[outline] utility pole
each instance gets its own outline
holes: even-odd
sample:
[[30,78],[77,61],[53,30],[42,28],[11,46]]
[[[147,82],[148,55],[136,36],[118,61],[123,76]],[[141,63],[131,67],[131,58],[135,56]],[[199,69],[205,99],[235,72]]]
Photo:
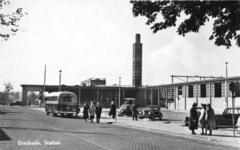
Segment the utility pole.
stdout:
[[226,105],[226,109],[228,106],[228,83],[227,76],[228,78],[227,71],[227,66],[228,62],[226,62],[226,87],[225,85],[226,93],[226,99],[225,97]]
[[[42,100],[43,98],[41,105],[44,101],[45,93],[45,88],[46,74],[46,66],[45,64],[44,77],[44,84],[42,96],[43,97]],[[40,105],[40,107],[41,107],[41,106]]]
[[62,70],[59,70],[59,93],[61,90],[61,74]]

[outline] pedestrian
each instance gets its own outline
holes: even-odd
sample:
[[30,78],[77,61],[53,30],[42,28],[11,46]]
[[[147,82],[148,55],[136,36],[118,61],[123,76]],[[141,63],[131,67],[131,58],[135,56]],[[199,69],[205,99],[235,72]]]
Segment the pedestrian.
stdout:
[[237,134],[240,134],[240,117],[239,115],[236,126],[238,131]]
[[92,104],[89,109],[88,112],[89,110],[89,114],[91,122],[92,124],[93,122],[93,121],[95,113],[95,109],[93,104]]
[[138,115],[137,110],[137,103],[134,104],[134,106],[133,104],[131,108],[132,112],[132,118],[134,121],[134,118],[137,122],[137,113]]
[[191,130],[193,135],[197,135],[196,134],[194,130],[197,129],[198,129],[198,117],[196,107],[197,107],[197,103],[193,103],[192,108],[190,110],[189,126],[189,130]]
[[41,109],[41,100],[37,101],[39,102],[39,106]]
[[86,103],[84,104],[83,113],[83,117],[85,120],[85,122],[87,122],[88,116],[88,112],[89,108],[88,103]]
[[216,129],[216,125],[215,118],[214,110],[212,109],[211,104],[207,104],[206,114],[205,119],[206,117],[205,121],[206,119],[206,130],[205,134],[207,134],[207,130],[209,130],[209,134],[207,135],[212,135],[212,130]]
[[102,106],[98,103],[100,102],[97,102],[96,109],[96,120],[98,124],[100,121],[102,110]]
[[114,120],[116,116],[116,107],[113,101],[111,101],[111,105],[109,113],[109,115],[110,117],[111,115]]
[[206,114],[206,104],[201,104],[202,107],[201,112],[199,119],[199,123],[202,130],[201,136],[202,135],[204,135],[204,130],[206,127],[206,122],[205,118]]

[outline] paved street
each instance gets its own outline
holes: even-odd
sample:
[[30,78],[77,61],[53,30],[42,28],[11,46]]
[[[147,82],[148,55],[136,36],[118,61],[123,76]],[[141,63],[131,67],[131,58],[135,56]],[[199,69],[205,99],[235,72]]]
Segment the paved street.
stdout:
[[[130,149],[128,150],[136,149],[140,150],[165,149],[191,150],[196,149],[206,149],[217,150],[221,149],[224,150],[239,149],[239,148],[202,140],[194,139],[162,133],[136,129],[123,127],[124,126],[118,126],[104,122],[99,124],[86,122],[78,116],[78,117],[67,118],[47,116],[43,111],[39,111],[25,107],[18,107],[0,106],[0,149],[67,149],[108,149]],[[103,115],[103,119],[110,119]],[[130,121],[130,118],[125,118]],[[47,144],[53,144],[51,145],[45,145]],[[142,123],[143,121],[137,122]]]

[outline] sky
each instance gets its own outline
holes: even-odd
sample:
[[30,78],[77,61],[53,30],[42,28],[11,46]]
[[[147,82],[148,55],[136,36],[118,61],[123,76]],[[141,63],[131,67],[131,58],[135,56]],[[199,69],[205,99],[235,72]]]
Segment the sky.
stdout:
[[[12,5],[5,7],[6,11],[12,12],[17,8],[21,8],[29,14],[24,16],[19,23],[19,31],[7,41],[0,38],[0,91],[4,91],[4,82],[11,82],[14,87],[14,91],[22,91],[21,84],[44,84],[44,67],[46,64],[46,85],[59,85],[59,70],[62,70],[61,83],[67,85],[78,85],[84,80],[91,78],[106,78],[107,85],[118,84],[121,76],[121,85],[132,85],[132,52],[136,34],[140,34],[143,47],[143,57],[142,80],[142,85],[154,85],[167,84],[171,83],[171,75],[204,76],[226,76],[226,66],[225,62],[228,62],[228,76],[240,76],[239,62],[240,50],[236,45],[236,41],[232,41],[232,46],[229,50],[224,47],[217,47],[214,42],[208,40],[212,31],[212,26],[213,20],[211,20],[202,27],[198,33],[188,33],[184,38],[176,33],[177,27],[173,27],[153,34],[149,26],[145,24],[147,20],[145,17],[134,17],[132,13],[132,5],[127,0],[35,0],[10,0]],[[179,19],[178,24],[188,16],[182,15]],[[0,31],[7,31],[2,27]],[[177,82],[181,82],[181,80],[173,79]],[[159,15],[158,20],[162,20]]]

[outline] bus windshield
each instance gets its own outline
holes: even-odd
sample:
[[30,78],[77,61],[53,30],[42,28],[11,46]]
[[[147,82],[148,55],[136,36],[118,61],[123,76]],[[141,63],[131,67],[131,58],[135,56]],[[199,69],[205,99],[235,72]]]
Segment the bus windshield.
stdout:
[[57,101],[58,99],[58,97],[54,96],[53,97],[49,97],[48,96],[47,101]]
[[62,96],[64,97],[60,97],[60,101],[65,102],[76,102],[75,98],[70,96]]

